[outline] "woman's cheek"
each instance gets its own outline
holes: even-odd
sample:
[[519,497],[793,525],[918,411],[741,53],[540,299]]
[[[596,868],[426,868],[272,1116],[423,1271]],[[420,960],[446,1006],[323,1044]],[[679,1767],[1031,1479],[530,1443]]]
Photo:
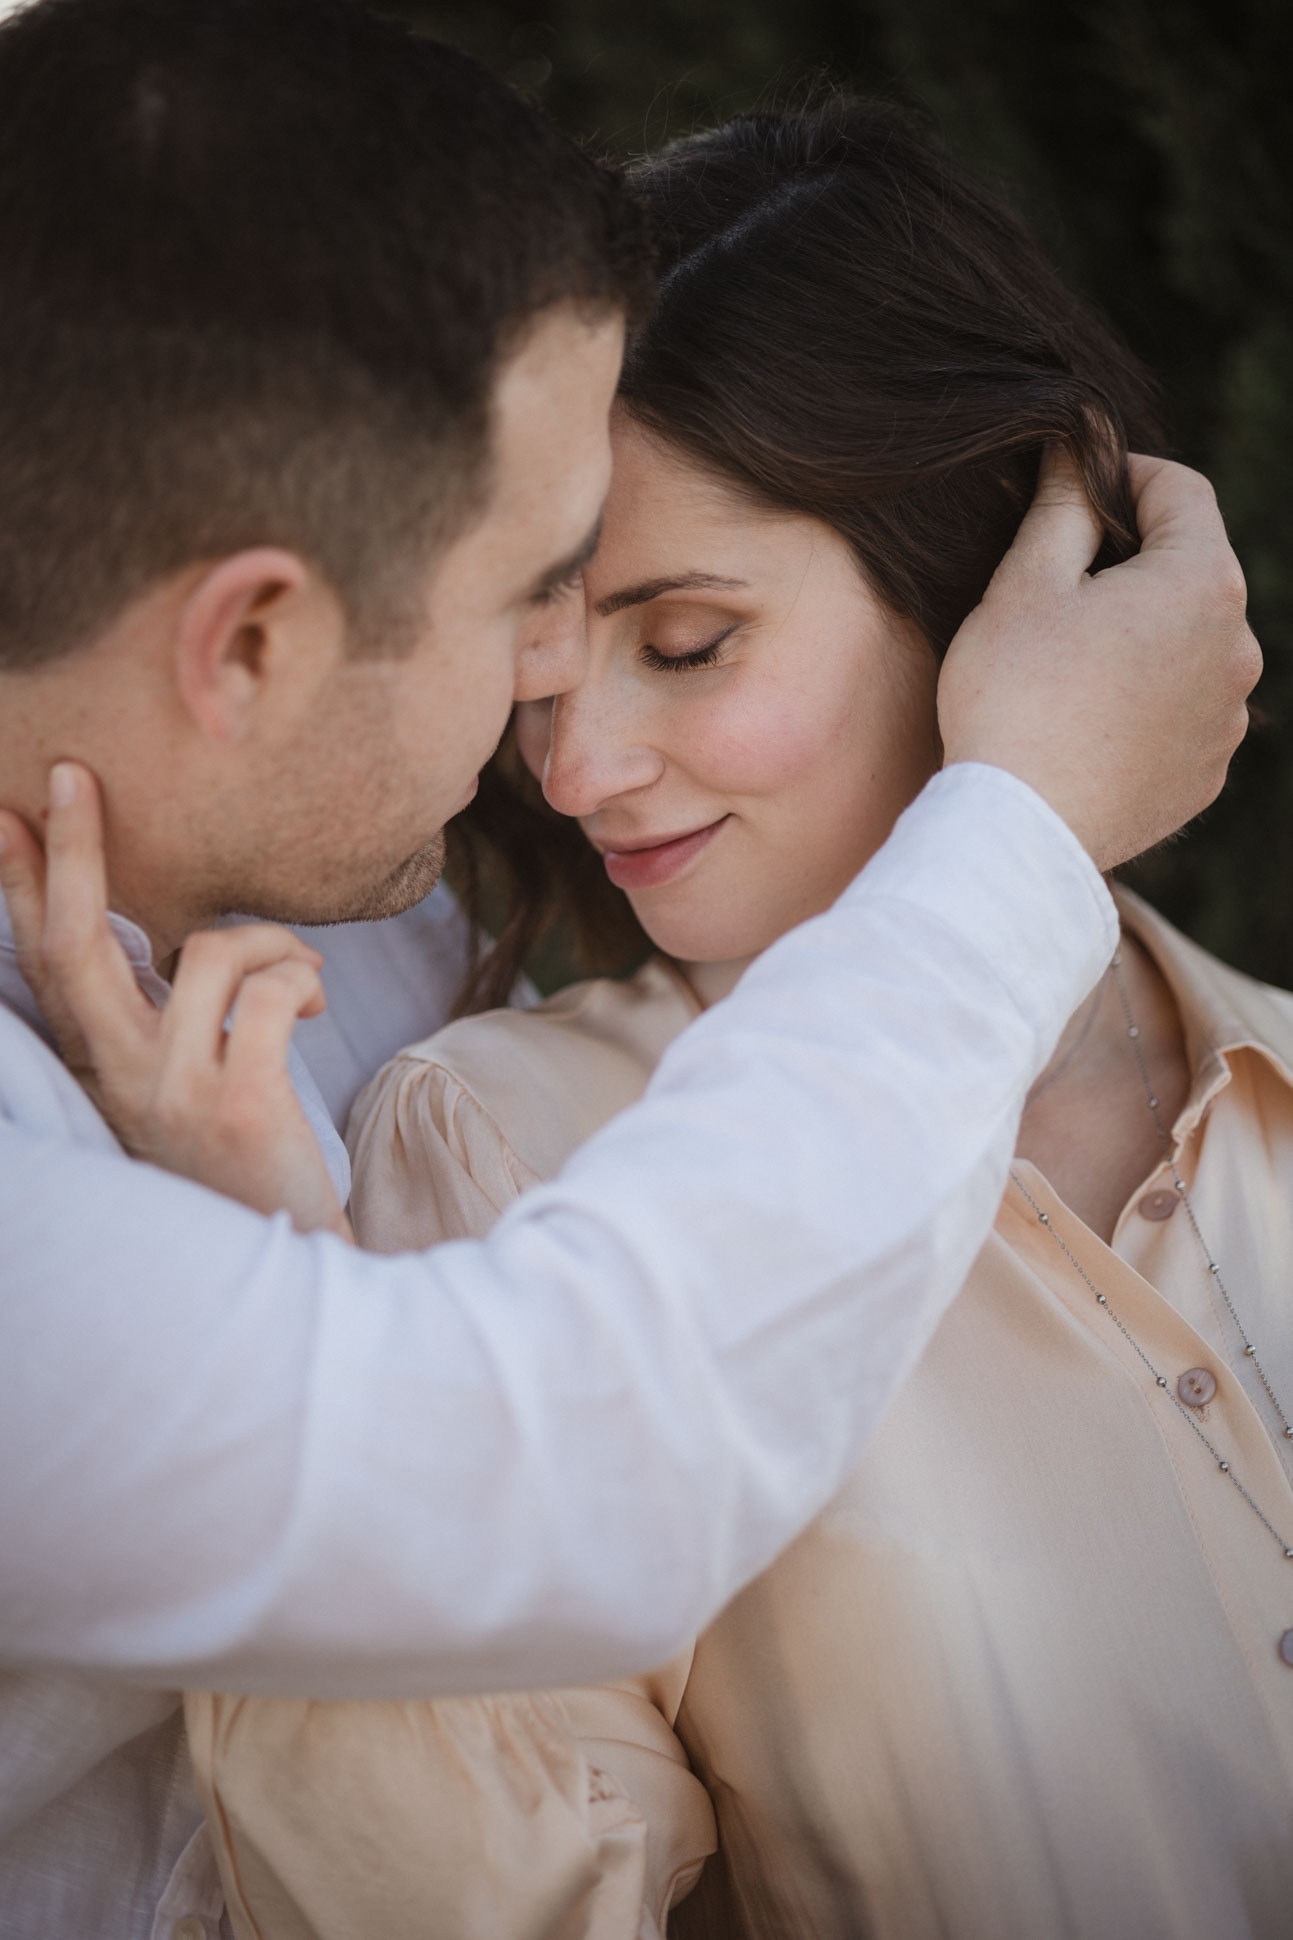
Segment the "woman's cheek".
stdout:
[[763,693],[725,696],[720,686],[708,704],[695,710],[690,719],[688,770],[715,789],[734,794],[762,795],[788,788],[813,774],[836,740],[832,723],[815,715],[802,696],[777,687]]

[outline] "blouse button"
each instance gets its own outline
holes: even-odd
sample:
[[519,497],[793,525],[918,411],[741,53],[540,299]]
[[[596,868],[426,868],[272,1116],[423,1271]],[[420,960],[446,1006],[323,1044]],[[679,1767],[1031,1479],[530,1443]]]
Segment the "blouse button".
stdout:
[[1178,1380],[1178,1395],[1184,1404],[1193,1408],[1202,1408],[1211,1401],[1217,1390],[1216,1378],[1208,1368],[1196,1367],[1185,1372]]
[[1285,1631],[1281,1636],[1278,1643],[1278,1651],[1281,1658],[1286,1665],[1293,1666],[1293,1629]]
[[1139,1202],[1138,1211],[1146,1219],[1152,1221],[1164,1221],[1175,1212],[1178,1202],[1178,1194],[1169,1189],[1157,1189],[1145,1195]]

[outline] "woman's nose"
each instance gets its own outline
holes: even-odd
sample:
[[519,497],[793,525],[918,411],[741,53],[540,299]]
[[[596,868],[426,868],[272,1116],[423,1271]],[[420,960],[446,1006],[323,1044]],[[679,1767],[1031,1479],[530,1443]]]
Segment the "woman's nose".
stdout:
[[662,756],[633,733],[634,722],[607,697],[586,688],[559,695],[553,704],[547,757],[543,772],[543,790],[548,801],[558,812],[584,820],[618,797],[651,786],[665,771]]

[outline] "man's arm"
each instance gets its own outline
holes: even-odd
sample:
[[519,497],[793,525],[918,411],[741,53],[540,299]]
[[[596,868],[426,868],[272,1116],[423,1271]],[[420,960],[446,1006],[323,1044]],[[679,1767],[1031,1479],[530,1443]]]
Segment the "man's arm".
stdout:
[[995,1212],[1023,1091],[1114,946],[1113,910],[1097,874],[1074,839],[1033,793],[996,769],[966,767],[940,777],[838,908],[769,950],[735,994],[674,1045],[644,1102],[592,1141],[555,1182],[522,1199],[487,1239],[394,1259],[363,1255],[324,1234],[305,1236],[145,1166],[0,1129],[0,1556],[0,1647],[8,1661],[82,1666],[157,1682],[348,1696],[583,1681],[664,1660],[827,1499],[967,1271]]
[[[503,1219],[488,1241],[392,1260],[361,1256],[328,1235],[303,1236],[151,1169],[0,1126],[0,1651],[10,1662],[73,1664],[161,1682],[357,1696],[582,1681],[663,1660],[784,1544],[829,1496],[963,1278],[995,1212],[1024,1093],[1113,947],[1113,911],[1088,855],[1038,795],[998,768],[965,764],[938,777],[837,908],[780,943],[668,1055],[647,1098]],[[959,654],[944,729],[949,748],[1027,772],[1106,863],[1202,807],[1220,784],[1257,666],[1242,623],[1242,587],[1205,487],[1170,466],[1151,475],[1160,500],[1139,559],[1089,581],[1090,521],[1072,500],[1042,505],[977,616],[973,657]]]

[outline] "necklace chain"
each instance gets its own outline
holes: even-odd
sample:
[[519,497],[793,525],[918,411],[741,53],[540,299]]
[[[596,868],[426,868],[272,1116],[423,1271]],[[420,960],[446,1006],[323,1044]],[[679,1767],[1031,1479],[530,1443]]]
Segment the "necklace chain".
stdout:
[[[1174,1155],[1173,1143],[1163,1122],[1122,973],[1121,950],[1112,959],[1111,968],[1128,1036],[1145,1092],[1146,1100],[1175,1188],[1205,1262],[1209,1276],[1218,1289],[1257,1376],[1281,1424],[1284,1437],[1293,1441],[1293,1427],[1263,1368],[1256,1349],[1239,1316],[1218,1265],[1204,1237]],[[1200,1424],[1194,1412],[1184,1404],[1094,1281],[1014,1170],[1010,1179],[1038,1219],[1170,1402],[1263,1527],[1276,1542],[1286,1558],[1293,1560],[1293,1546],[1280,1534]]]

